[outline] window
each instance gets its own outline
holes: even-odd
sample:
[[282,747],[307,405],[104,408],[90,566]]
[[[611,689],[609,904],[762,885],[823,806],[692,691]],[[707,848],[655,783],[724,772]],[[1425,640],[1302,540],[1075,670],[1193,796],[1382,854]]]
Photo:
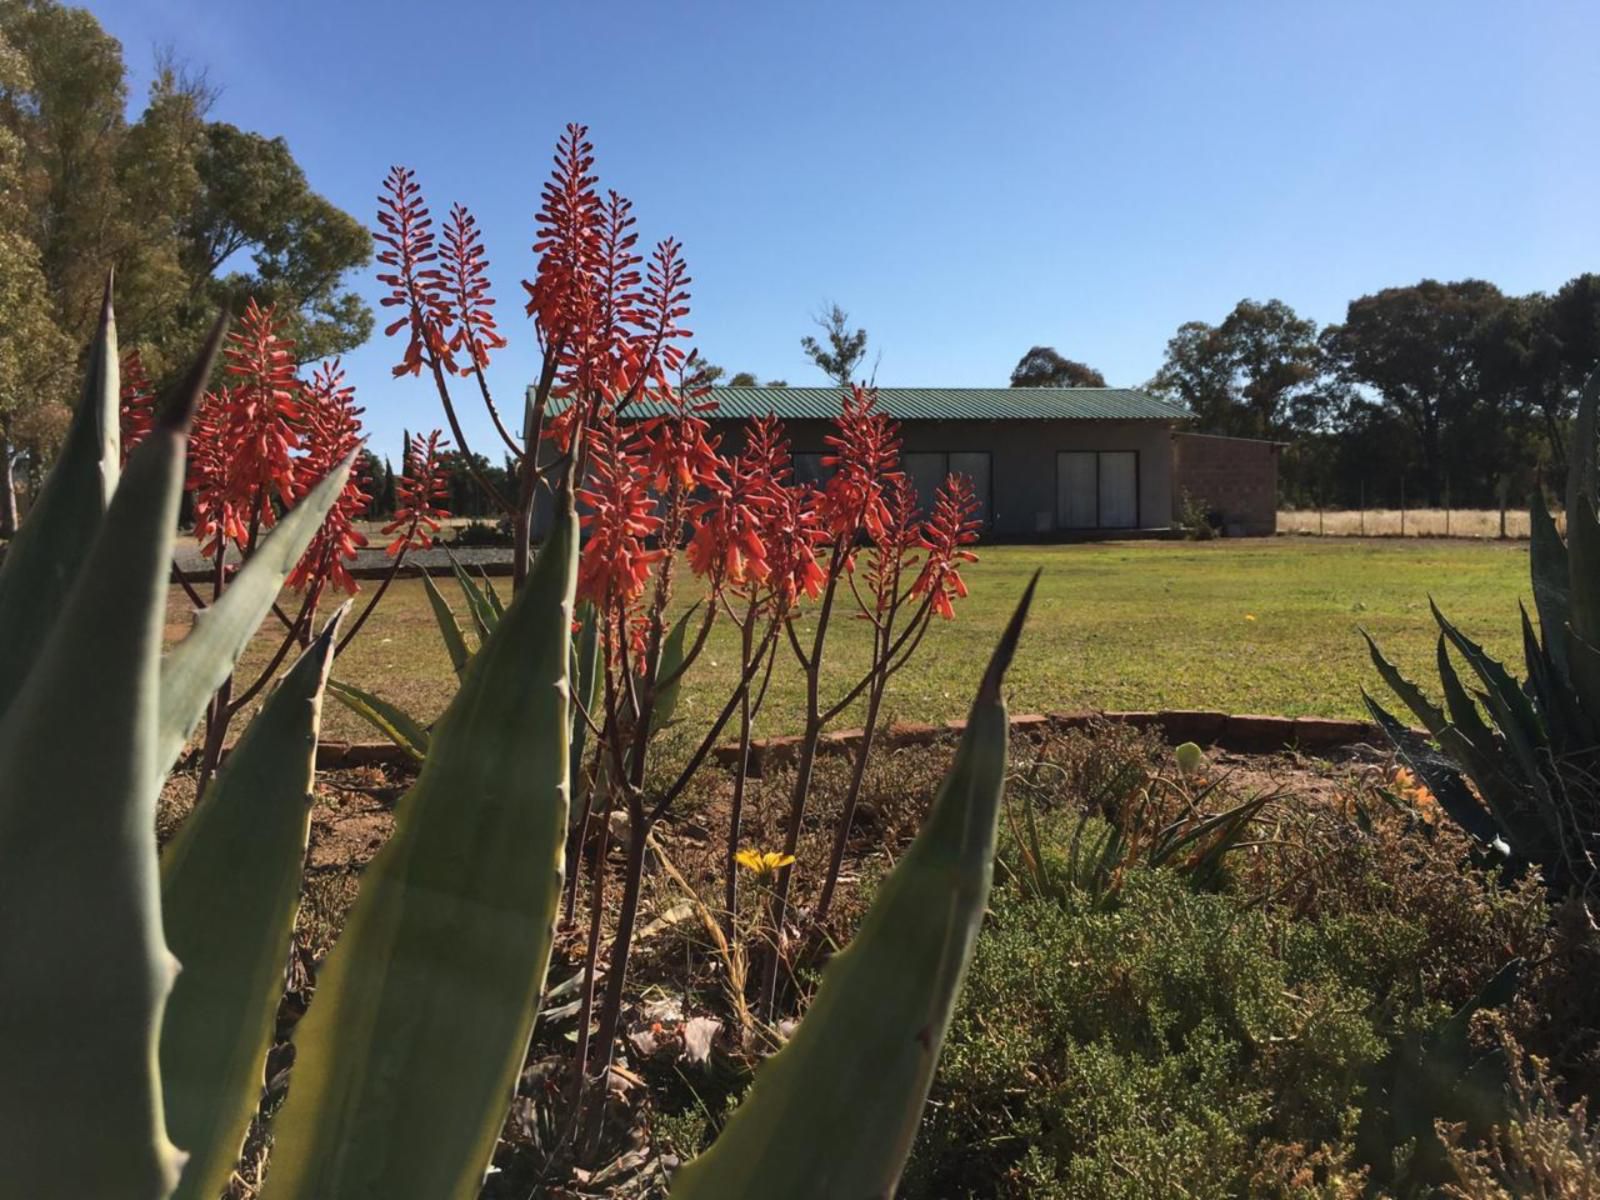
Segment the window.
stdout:
[[1057,525],[1061,529],[1134,528],[1139,524],[1138,486],[1139,482],[1138,454],[1134,451],[1063,451],[1058,453],[1058,496]]

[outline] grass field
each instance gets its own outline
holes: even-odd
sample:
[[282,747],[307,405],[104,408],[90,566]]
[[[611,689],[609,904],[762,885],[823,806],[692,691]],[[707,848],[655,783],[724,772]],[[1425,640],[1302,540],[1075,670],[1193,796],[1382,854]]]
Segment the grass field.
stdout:
[[[963,715],[985,660],[1024,583],[1036,568],[1043,572],[1033,616],[1010,678],[1014,711],[1185,707],[1293,715],[1363,716],[1359,688],[1375,681],[1356,627],[1365,626],[1415,678],[1431,681],[1435,632],[1426,604],[1430,592],[1457,623],[1503,658],[1520,657],[1515,604],[1529,593],[1526,543],[1279,539],[1203,543],[1159,542],[982,549],[982,560],[967,573],[972,592],[954,620],[932,629],[918,658],[892,685],[886,709],[894,719],[929,722]],[[398,582],[334,673],[401,704],[425,720],[437,715],[454,690],[454,680],[419,581]],[[692,723],[708,719],[736,675],[731,629],[719,628],[689,679],[682,712]],[[842,621],[834,626],[824,687],[837,696],[865,663],[866,638],[860,622]],[[765,733],[793,732],[803,711],[798,670],[785,650],[762,722]],[[367,739],[370,731],[338,705],[329,703],[326,735]],[[175,592],[169,634],[179,636],[188,622],[181,594]],[[453,603],[460,601],[453,584],[441,581]]]

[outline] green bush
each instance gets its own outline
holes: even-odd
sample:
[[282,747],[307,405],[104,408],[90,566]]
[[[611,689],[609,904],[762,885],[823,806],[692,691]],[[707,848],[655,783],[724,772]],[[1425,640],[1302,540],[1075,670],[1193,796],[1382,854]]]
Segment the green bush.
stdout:
[[[1351,1197],[1363,1194],[1370,1174],[1357,1155],[1357,1129],[1374,1082],[1393,1070],[1395,1047],[1428,1037],[1513,955],[1539,953],[1547,909],[1533,887],[1502,888],[1492,877],[1460,870],[1465,838],[1438,837],[1392,822],[1363,827],[1329,806],[1294,810],[1263,849],[1239,851],[1222,891],[1198,889],[1177,869],[1129,865],[1115,906],[1073,887],[1044,898],[1015,879],[992,894],[993,920],[981,937],[902,1193],[905,1197]],[[1067,803],[1043,814],[1039,829],[1048,854],[1066,855],[1078,823],[1079,807]],[[1283,889],[1286,878],[1313,876],[1304,894]],[[1448,965],[1437,940],[1458,956]],[[1462,935],[1472,913],[1479,932]]]

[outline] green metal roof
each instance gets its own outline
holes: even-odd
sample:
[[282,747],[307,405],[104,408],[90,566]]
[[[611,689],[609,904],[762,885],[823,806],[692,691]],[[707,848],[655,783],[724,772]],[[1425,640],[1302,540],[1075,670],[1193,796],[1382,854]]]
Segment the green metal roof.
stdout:
[[[1178,421],[1192,416],[1185,408],[1135,389],[1103,388],[882,388],[877,391],[880,410],[900,421],[931,420],[1133,420]],[[830,419],[840,412],[840,390],[836,387],[714,387],[706,397],[719,405],[711,419],[744,419],[771,414],[787,420]],[[629,407],[640,416],[657,415],[661,406],[641,404]],[[559,412],[562,402],[551,400],[551,407]]]

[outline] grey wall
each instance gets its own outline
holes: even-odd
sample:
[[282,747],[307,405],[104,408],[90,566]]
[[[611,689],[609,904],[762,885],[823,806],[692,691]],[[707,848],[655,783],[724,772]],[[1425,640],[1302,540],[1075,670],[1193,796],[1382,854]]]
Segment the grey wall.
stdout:
[[[1139,529],[1170,529],[1174,510],[1172,426],[1162,421],[996,421],[917,421],[902,424],[903,451],[988,451],[991,455],[992,495],[990,535],[1007,538],[1047,538],[1072,534],[1057,528],[1057,452],[1072,450],[1135,451],[1139,456]],[[794,453],[825,452],[825,438],[832,428],[830,422],[801,420],[785,423]],[[714,422],[713,429],[723,437],[722,452],[736,452],[742,444],[743,422]],[[542,496],[535,520],[535,536],[541,535],[548,522],[548,507]]]
[[[1136,451],[1139,456],[1139,528],[1170,528],[1173,510],[1171,426],[1161,421],[1010,421],[907,422],[902,425],[903,451],[990,451],[993,493],[991,533],[1007,537],[1046,537],[1065,532],[1057,529],[1057,452],[1071,450]],[[797,421],[786,424],[794,452],[821,451],[831,424],[818,421]],[[737,427],[725,428],[725,449],[739,444],[740,433]]]

